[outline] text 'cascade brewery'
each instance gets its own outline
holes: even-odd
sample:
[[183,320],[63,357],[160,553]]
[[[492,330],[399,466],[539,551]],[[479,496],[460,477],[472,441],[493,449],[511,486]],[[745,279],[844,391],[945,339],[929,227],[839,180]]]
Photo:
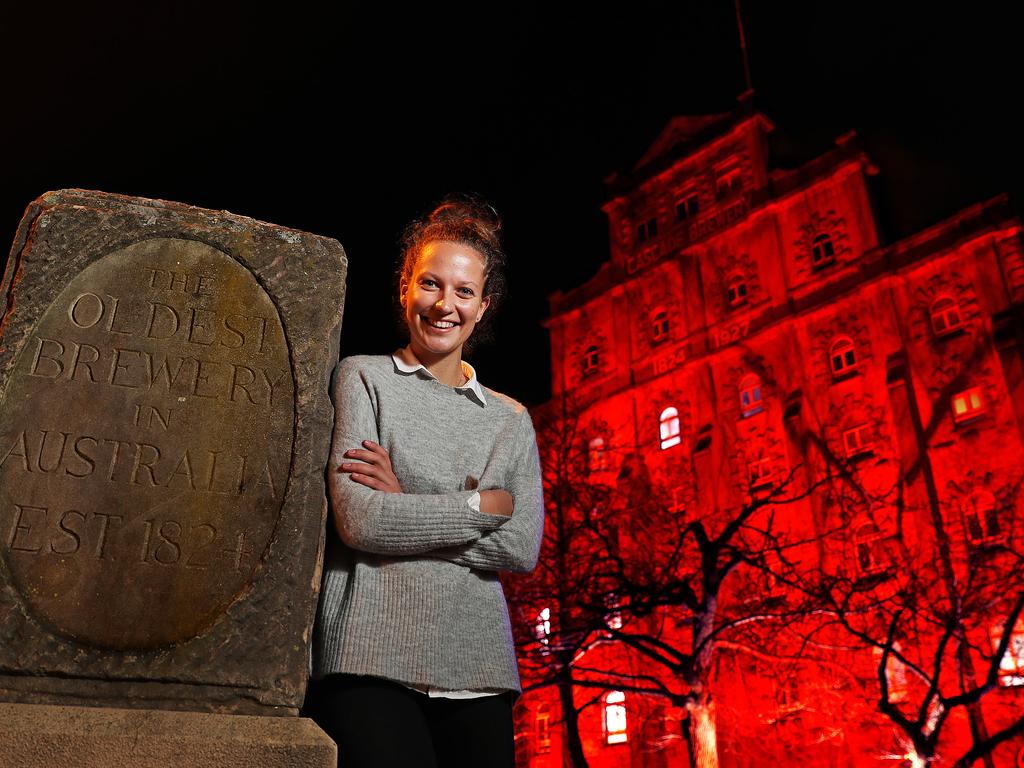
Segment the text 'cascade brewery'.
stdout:
[[37,618],[61,634],[102,648],[143,649],[188,640],[216,619],[247,587],[272,537],[284,500],[292,451],[295,389],[281,318],[272,300],[249,271],[218,249],[193,239],[150,238],[116,250],[93,262],[70,281],[41,316],[19,354],[0,408],[0,528],[10,577]]

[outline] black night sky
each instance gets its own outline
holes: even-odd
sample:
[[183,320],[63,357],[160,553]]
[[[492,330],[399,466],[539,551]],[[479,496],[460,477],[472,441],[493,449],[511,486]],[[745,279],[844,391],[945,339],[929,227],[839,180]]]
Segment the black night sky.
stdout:
[[[395,239],[403,223],[448,191],[472,190],[487,196],[505,216],[511,292],[497,327],[498,342],[471,357],[484,383],[534,405],[546,399],[549,385],[547,336],[541,325],[550,291],[581,284],[607,257],[603,178],[632,165],[672,115],[728,111],[744,87],[733,0],[635,1],[616,5],[532,3],[390,5],[341,2],[325,13],[302,3],[282,3],[267,11],[241,2],[93,4],[9,4],[0,14],[4,109],[2,223],[9,243],[26,204],[47,189],[78,187],[173,200],[242,214],[340,239],[351,260],[342,353],[389,352],[400,343],[390,318]],[[1024,194],[1024,162],[1017,111],[1021,82],[1021,8],[974,1],[942,16],[936,3],[745,2],[743,8],[756,103],[776,125],[775,165],[791,168],[830,148],[835,138],[854,128],[881,169],[877,201],[887,242],[941,219],[967,205],[1006,191],[1019,211]]]

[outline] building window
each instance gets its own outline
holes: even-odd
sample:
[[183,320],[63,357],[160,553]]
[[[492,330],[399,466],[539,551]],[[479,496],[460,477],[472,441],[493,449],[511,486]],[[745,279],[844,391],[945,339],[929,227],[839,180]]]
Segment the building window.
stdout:
[[980,491],[972,494],[965,499],[961,507],[966,535],[969,542],[976,545],[998,540],[1001,533],[999,516],[995,499],[993,495],[986,491]]
[[620,691],[611,691],[604,696],[604,725],[606,744],[613,744],[623,743],[627,741],[627,716],[625,704],[625,694]]
[[885,571],[890,565],[890,560],[885,545],[885,538],[877,526],[872,523],[867,523],[858,528],[854,539],[858,569],[862,576],[867,576]]
[[842,436],[843,438],[843,445],[846,457],[851,459],[855,456],[870,453],[872,449],[870,424],[865,423],[844,431]]
[[748,417],[763,411],[763,405],[760,378],[755,374],[750,374],[743,378],[740,384],[739,392],[742,416]]
[[653,217],[637,226],[637,244],[642,243],[657,236],[657,219]]
[[600,348],[594,344],[588,347],[584,353],[582,364],[583,370],[583,376],[586,377],[596,374],[599,370],[601,365],[601,355]]
[[[1000,685],[1008,687],[1015,686],[1024,686],[1024,619],[1018,619],[1012,633],[1005,653],[999,663],[999,677]],[[1002,623],[993,628],[991,635],[993,651],[997,652],[1004,627]]]
[[737,167],[723,172],[718,175],[716,186],[716,194],[718,199],[722,200],[740,192],[742,188],[742,179],[740,171]]
[[694,193],[686,196],[676,203],[676,217],[677,221],[682,221],[696,216],[699,212],[699,199],[698,194]]
[[535,735],[536,751],[539,753],[545,753],[549,752],[551,747],[550,724],[550,709],[548,703],[542,703],[537,706],[535,724]]
[[748,289],[745,277],[740,273],[734,273],[729,276],[727,287],[727,299],[730,306],[735,307],[743,305],[747,302]]
[[961,424],[972,420],[985,413],[985,405],[980,387],[974,387],[956,394],[952,397],[952,407],[955,424]]
[[549,644],[551,630],[550,609],[545,606],[539,613],[536,618],[534,625],[534,635],[542,647],[542,653],[547,653],[547,647]]
[[930,317],[932,329],[936,336],[942,336],[947,335],[961,328],[962,320],[958,302],[950,296],[941,296],[932,303],[930,310]]
[[762,457],[749,462],[748,465],[748,475],[751,488],[763,488],[771,485],[773,473],[772,464],[770,458]]
[[669,338],[670,324],[669,316],[667,310],[659,308],[652,315],[651,327],[652,343],[657,344],[663,342]]
[[835,252],[833,240],[830,235],[826,233],[822,233],[813,238],[811,248],[811,261],[813,269],[821,268],[829,265],[835,262]]
[[681,442],[680,433],[680,422],[677,409],[674,407],[668,407],[662,411],[659,418],[661,447],[663,450],[677,445]]
[[853,342],[850,338],[844,336],[836,340],[830,347],[830,365],[833,376],[838,377],[846,375],[852,372],[856,366],[856,356]]
[[599,472],[607,470],[607,458],[605,448],[605,443],[603,437],[595,437],[589,441],[588,448],[588,468],[590,472]]

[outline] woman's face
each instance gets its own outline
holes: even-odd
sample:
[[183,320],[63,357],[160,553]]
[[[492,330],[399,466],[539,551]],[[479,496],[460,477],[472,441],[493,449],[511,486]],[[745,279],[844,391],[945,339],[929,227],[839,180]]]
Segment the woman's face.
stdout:
[[462,348],[489,305],[489,299],[482,298],[485,276],[485,258],[472,247],[449,241],[430,241],[422,247],[407,283],[404,279],[400,286],[400,299],[409,331],[412,350],[424,365],[456,354],[461,361]]

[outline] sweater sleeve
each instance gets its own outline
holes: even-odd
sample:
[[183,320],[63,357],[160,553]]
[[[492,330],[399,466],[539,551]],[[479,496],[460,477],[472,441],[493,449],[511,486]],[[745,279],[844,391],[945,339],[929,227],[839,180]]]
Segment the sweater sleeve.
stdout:
[[362,448],[362,440],[380,441],[376,415],[378,391],[354,358],[345,358],[337,367],[334,383],[335,420],[328,466],[327,486],[336,528],[345,544],[355,549],[384,555],[423,554],[439,548],[463,544],[476,540],[483,532],[495,529],[512,519],[474,511],[467,502],[474,492],[469,490],[437,494],[390,493],[373,489],[355,481],[339,467],[348,460],[343,453],[352,448]]
[[531,572],[537,564],[543,536],[544,509],[541,470],[535,430],[529,413],[524,410],[523,419],[517,432],[517,450],[508,490],[514,498],[513,514],[500,529],[488,532],[476,541],[459,546],[440,549],[430,554],[471,568],[499,571]]

